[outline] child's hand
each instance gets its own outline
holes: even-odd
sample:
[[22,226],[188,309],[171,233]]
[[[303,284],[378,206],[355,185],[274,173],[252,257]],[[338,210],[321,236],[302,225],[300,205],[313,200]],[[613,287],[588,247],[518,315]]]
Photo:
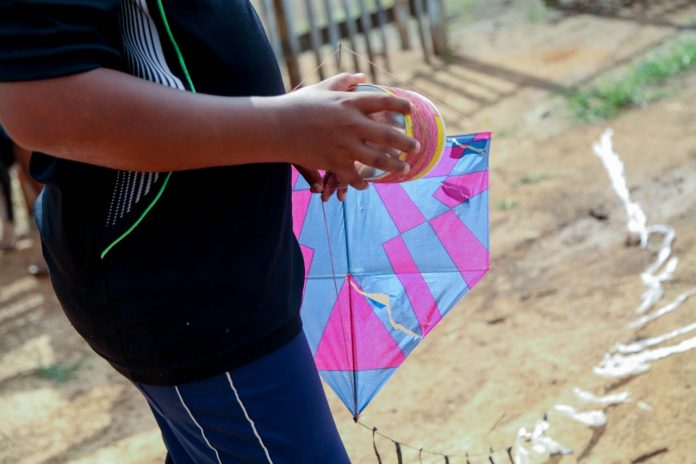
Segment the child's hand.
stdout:
[[[284,149],[288,150],[292,162],[309,170],[324,169],[335,174],[340,184],[348,184],[358,189],[365,189],[368,185],[359,175],[355,166],[355,161],[389,172],[405,172],[409,169],[407,164],[384,153],[392,149],[409,152],[418,149],[418,142],[392,126],[371,119],[369,115],[376,112],[391,111],[407,114],[411,108],[407,100],[386,94],[349,92],[365,80],[364,75],[341,74],[317,84],[299,90],[280,97],[282,103],[278,109],[278,128],[285,143]],[[384,152],[364,143],[369,141],[374,146],[385,147]]]

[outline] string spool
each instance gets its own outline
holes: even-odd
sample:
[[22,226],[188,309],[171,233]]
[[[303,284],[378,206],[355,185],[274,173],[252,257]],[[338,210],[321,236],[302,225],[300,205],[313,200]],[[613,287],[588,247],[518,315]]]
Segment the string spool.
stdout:
[[358,163],[358,171],[362,178],[371,182],[384,183],[397,183],[406,182],[423,177],[435,167],[443,155],[446,140],[444,119],[438,109],[427,97],[412,91],[405,90],[395,87],[390,87],[371,84],[361,84],[356,87],[357,92],[380,92],[406,99],[411,103],[412,110],[410,114],[403,114],[395,112],[382,112],[371,115],[374,119],[397,127],[407,135],[412,137],[420,142],[420,150],[412,153],[402,152],[387,152],[387,154],[406,162],[410,167],[410,171],[406,174],[391,173]]

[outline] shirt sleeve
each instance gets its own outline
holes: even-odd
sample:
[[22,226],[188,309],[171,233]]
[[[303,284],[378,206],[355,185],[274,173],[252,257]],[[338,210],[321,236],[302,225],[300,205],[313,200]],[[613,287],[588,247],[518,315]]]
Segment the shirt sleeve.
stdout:
[[0,81],[21,81],[43,79],[79,73],[100,67],[118,69],[122,68],[119,22],[120,0],[0,0]]

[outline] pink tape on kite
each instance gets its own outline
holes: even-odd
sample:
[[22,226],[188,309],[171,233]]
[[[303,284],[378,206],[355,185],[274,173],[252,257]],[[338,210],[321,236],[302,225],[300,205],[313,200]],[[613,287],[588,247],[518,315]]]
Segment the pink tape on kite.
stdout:
[[376,190],[388,211],[393,221],[400,233],[402,233],[426,222],[426,219],[416,205],[403,188],[398,184],[388,184],[373,184]]
[[300,236],[306,216],[312,193],[308,190],[294,191],[292,196],[293,205],[292,209],[293,225],[293,232],[299,241]]
[[450,257],[470,288],[474,286],[489,267],[489,253],[479,240],[457,216],[454,212],[450,211],[430,221],[434,230]]
[[398,236],[386,242],[383,246],[394,271],[405,289],[408,298],[419,322],[422,336],[426,335],[442,318],[434,298],[426,282],[418,268],[402,237]]
[[300,245],[301,251],[303,257],[305,273],[305,278],[303,288],[303,295],[304,295],[313,259],[315,250],[311,248],[304,245]]
[[[366,299],[352,288],[349,281],[356,283],[349,274],[343,284],[337,301],[334,306],[316,351],[315,360],[318,370],[341,371],[346,371],[376,369],[398,367],[405,359],[403,353]],[[362,340],[367,344],[366,349],[362,349],[358,346],[353,350],[353,336],[351,329],[355,332],[355,340]],[[353,320],[351,325],[351,311]],[[355,351],[355,360],[353,355]]]
[[292,167],[291,170],[291,187],[293,190],[296,186],[299,176],[299,171],[294,167]]
[[479,132],[481,133],[477,133],[474,138],[473,141],[477,141],[490,140],[491,138],[491,132]]
[[435,193],[434,197],[449,207],[453,208],[488,189],[488,171],[482,171],[448,178]]
[[440,161],[426,177],[448,176],[453,170],[461,157],[464,150],[462,147],[455,147],[447,146]]

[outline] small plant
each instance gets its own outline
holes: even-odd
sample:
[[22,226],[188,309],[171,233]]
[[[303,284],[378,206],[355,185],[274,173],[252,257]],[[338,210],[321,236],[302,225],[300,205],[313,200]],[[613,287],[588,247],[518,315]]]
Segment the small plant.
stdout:
[[40,364],[35,371],[35,375],[40,378],[53,381],[58,384],[62,384],[73,378],[77,370],[82,363],[82,358],[78,361],[71,364],[59,362],[48,365]]
[[495,135],[499,138],[503,138],[512,136],[518,133],[520,129],[520,127],[516,125],[514,126],[495,131]]
[[600,83],[593,87],[581,89],[569,96],[569,104],[577,119],[582,122],[591,122],[614,117],[627,108],[644,106],[648,103],[665,95],[666,91],[657,87],[662,84],[669,78],[696,66],[696,37],[680,41],[661,52],[637,62],[633,65],[625,76]]
[[533,22],[539,22],[545,19],[549,15],[549,10],[543,2],[539,0],[526,0],[526,14],[528,21]]
[[498,208],[501,210],[508,210],[516,208],[519,204],[517,201],[509,199],[502,199],[498,204]]
[[544,173],[536,172],[531,172],[522,176],[514,185],[526,185],[535,184],[541,182],[550,178],[550,176]]

